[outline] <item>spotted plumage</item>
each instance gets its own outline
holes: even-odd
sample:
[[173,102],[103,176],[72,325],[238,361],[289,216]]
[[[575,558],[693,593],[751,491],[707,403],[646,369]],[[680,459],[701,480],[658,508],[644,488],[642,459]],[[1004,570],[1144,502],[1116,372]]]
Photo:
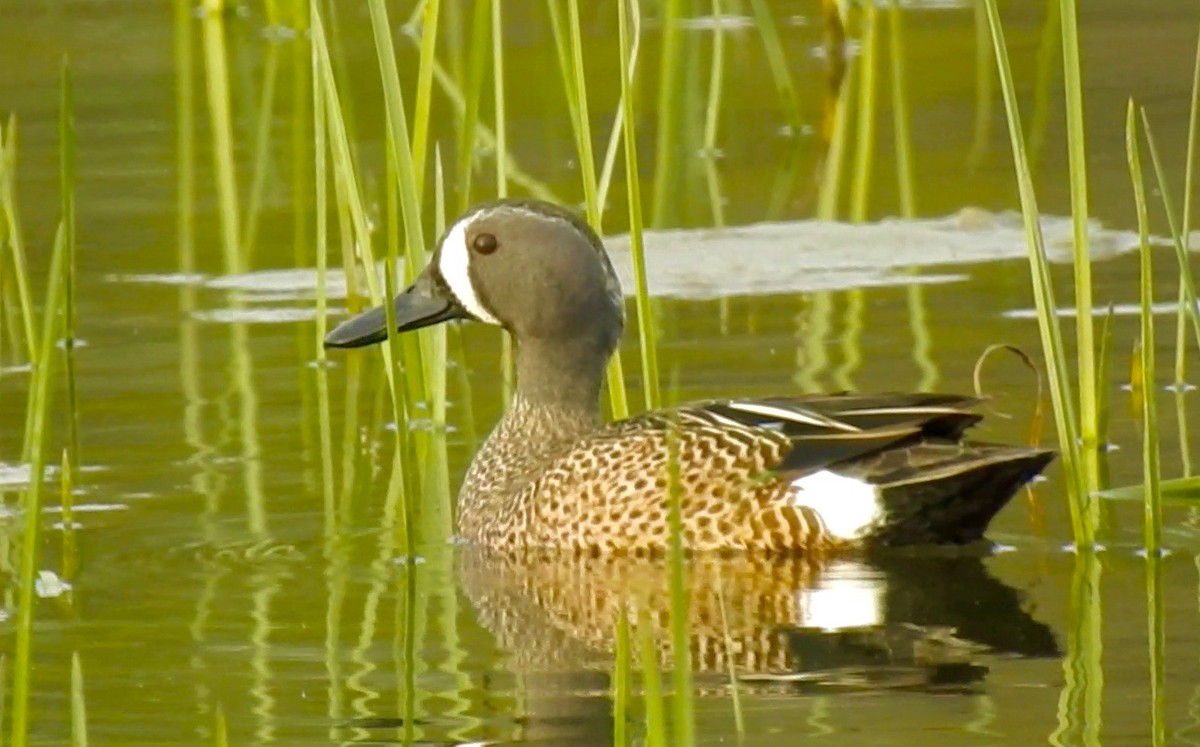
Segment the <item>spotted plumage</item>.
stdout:
[[[977,401],[954,395],[853,395],[702,402],[601,425],[597,405],[604,368],[619,339],[624,317],[619,285],[599,239],[579,218],[557,206],[531,201],[501,201],[474,208],[451,226],[425,272],[394,302],[399,332],[455,318],[466,318],[501,326],[516,339],[517,389],[514,402],[474,458],[460,491],[458,532],[469,541],[497,548],[562,548],[592,554],[655,554],[667,548],[673,495],[678,497],[683,541],[693,551],[821,552],[863,545],[974,541],[1016,490],[1042,469],[1053,453],[1033,448],[965,442],[962,432],[980,418],[969,410]],[[327,337],[327,345],[352,348],[387,338],[384,310],[375,309],[342,324]]]

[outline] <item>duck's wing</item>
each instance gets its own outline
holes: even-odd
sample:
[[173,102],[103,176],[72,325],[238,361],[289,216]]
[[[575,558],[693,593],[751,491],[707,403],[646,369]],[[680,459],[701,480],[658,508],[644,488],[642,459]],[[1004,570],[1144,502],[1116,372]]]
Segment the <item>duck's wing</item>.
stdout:
[[731,439],[762,439],[788,446],[772,469],[797,476],[854,461],[890,449],[927,439],[952,442],[958,440],[966,429],[982,418],[969,409],[979,403],[979,398],[939,394],[898,394],[876,395],[839,394],[798,397],[710,400],[692,403],[675,408],[652,411],[613,424],[598,434],[603,438],[623,438],[639,432],[706,429],[725,434]]

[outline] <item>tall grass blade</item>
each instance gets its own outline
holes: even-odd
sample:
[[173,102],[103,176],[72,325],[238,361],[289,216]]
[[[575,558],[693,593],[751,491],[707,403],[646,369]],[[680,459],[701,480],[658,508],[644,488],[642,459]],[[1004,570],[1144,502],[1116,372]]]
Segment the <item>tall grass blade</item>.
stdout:
[[280,51],[278,45],[267,45],[263,67],[263,80],[253,141],[253,163],[250,190],[244,218],[242,225],[244,230],[241,241],[241,249],[246,267],[253,267],[259,227],[262,215],[262,207],[270,173],[271,140],[277,87]]
[[[421,173],[416,170],[417,161],[409,150],[409,131],[404,101],[386,7],[383,0],[368,0],[377,55],[379,61],[390,137],[395,147],[394,153],[400,200],[405,231],[406,257],[409,278],[414,278],[423,265],[426,242],[422,222],[420,181]],[[440,361],[434,359],[435,336],[444,337],[444,327],[419,331],[420,349],[420,361],[426,385],[423,393],[428,397],[428,384],[436,377],[444,378],[444,359]],[[389,329],[394,329],[393,320],[389,314]],[[433,51],[423,52],[431,57]],[[424,157],[423,153],[421,161],[423,169]],[[394,297],[389,293],[386,298]]]
[[86,703],[82,665],[78,651],[74,651],[72,655],[70,699],[71,703],[71,747],[87,747],[88,741]]
[[981,4],[973,2],[975,26],[975,79],[974,124],[971,146],[967,158],[968,169],[974,171],[980,168],[986,160],[992,138],[991,131],[993,118],[992,109],[994,98],[994,56],[988,52],[989,40],[988,24],[985,10]]
[[1063,51],[1064,88],[1066,100],[1068,161],[1069,165],[1074,258],[1074,300],[1077,313],[1075,322],[1079,389],[1079,428],[1081,441],[1080,460],[1075,466],[1082,470],[1085,489],[1090,493],[1100,489],[1098,462],[1099,440],[1097,430],[1098,420],[1095,387],[1096,379],[1095,347],[1093,327],[1093,296],[1090,249],[1088,232],[1089,210],[1082,83],[1076,0],[1059,0]]
[[[1162,503],[1160,453],[1158,436],[1156,355],[1153,312],[1153,271],[1148,212],[1138,139],[1138,108],[1131,99],[1127,107],[1126,130],[1126,149],[1135,202],[1139,232],[1140,306],[1140,365],[1142,373],[1141,395],[1143,480],[1145,488],[1143,505],[1147,612],[1148,656],[1151,702],[1151,743],[1156,747],[1167,744],[1165,717],[1165,593],[1162,564]],[[1141,109],[1140,114],[1155,170],[1160,192],[1175,245],[1181,261],[1181,287],[1188,291],[1192,320],[1196,323],[1196,301],[1182,238],[1173,216],[1169,195],[1145,110]]]
[[[576,147],[577,159],[580,166],[587,220],[598,233],[603,234],[602,212],[607,186],[597,185],[584,66],[582,37],[577,0],[567,0],[567,22],[563,21],[560,0],[548,0],[548,9]],[[607,371],[607,387],[610,412],[615,419],[625,418],[629,414],[628,399],[623,373],[623,364],[618,350],[610,361]],[[636,62],[636,39],[634,47],[627,58],[622,47],[622,61],[631,67]],[[623,107],[618,110],[617,119],[622,123],[626,121]],[[609,143],[615,143],[616,129],[614,124],[614,138]],[[610,148],[609,156],[615,152]]]
[[836,220],[841,195],[846,145],[848,137],[849,97],[857,82],[857,65],[851,65],[841,84],[833,93],[832,100],[827,99],[826,106],[832,106],[832,111],[828,117],[830,128],[828,135],[828,146],[823,158],[816,212],[816,217],[821,220]]
[[667,747],[669,740],[657,648],[654,640],[655,633],[651,617],[645,609],[646,600],[639,600],[637,631],[639,642],[639,660],[642,672],[642,683],[646,728],[645,744],[649,747]]
[[[1154,330],[1152,309],[1153,295],[1152,252],[1147,204],[1138,141],[1137,107],[1131,99],[1127,108],[1126,131],[1126,145],[1128,165],[1133,187],[1140,242],[1139,260],[1140,274],[1140,365],[1142,380],[1140,403],[1142,416],[1143,438],[1142,446],[1144,481],[1146,486],[1144,508],[1144,541],[1147,554],[1158,555],[1161,550],[1162,516],[1157,412],[1156,405],[1157,392]],[[1169,198],[1163,193],[1164,203]]]
[[319,57],[316,43],[311,45],[313,124],[315,245],[317,280],[316,315],[314,345],[316,362],[323,367],[327,362],[327,354],[324,342],[328,329],[328,169],[329,160],[327,137],[325,90],[320,77],[316,72],[319,66]]
[[[380,68],[388,129],[386,137],[389,175],[389,189],[395,188],[402,214],[396,216],[393,197],[390,220],[393,232],[398,219],[404,224],[405,234],[407,277],[413,279],[423,263],[424,239],[416,175],[414,169],[407,120],[386,7],[383,0],[368,0],[376,54]],[[400,361],[407,359],[404,372],[407,389],[391,388],[391,414],[396,424],[391,477],[385,507],[385,521],[395,522],[400,534],[401,552],[409,556],[413,551],[414,531],[412,506],[406,495],[402,466],[404,458],[413,456],[406,447],[406,391],[425,393],[428,371],[424,368],[427,344],[423,332],[415,356],[405,356],[406,341],[392,331],[397,329],[393,299],[401,290],[395,274],[399,259],[397,241],[388,241],[387,246],[384,279],[384,305],[388,337],[384,349],[385,365],[394,370]],[[370,273],[374,266],[373,262],[365,266]]]
[[311,46],[313,121],[315,244],[317,275],[317,311],[314,342],[317,383],[318,435],[320,442],[324,529],[327,538],[333,536],[336,516],[333,479],[332,434],[327,371],[327,353],[323,342],[328,330],[328,151],[324,87],[315,72],[319,65],[317,48],[315,44]]
[[52,255],[43,329],[40,338],[41,348],[35,360],[33,379],[28,405],[30,412],[26,449],[30,468],[30,481],[25,494],[24,519],[16,621],[16,636],[10,741],[14,747],[23,747],[27,744],[29,719],[30,680],[32,672],[33,621],[35,598],[34,591],[39,559],[41,520],[41,493],[45,476],[45,446],[52,395],[51,389],[52,357],[61,317],[62,266],[65,261],[66,243],[65,226],[60,222]]
[[788,65],[789,51],[784,47],[770,4],[765,0],[750,0],[751,7],[755,23],[761,36],[772,78],[783,105],[788,124],[794,133],[799,133],[803,124],[798,95]]
[[8,684],[9,658],[7,654],[0,653],[0,747],[4,744],[3,726],[7,722],[8,692]]
[[[706,100],[703,136],[703,150],[707,185],[713,226],[719,228],[725,226],[724,205],[724,198],[721,190],[717,165],[718,149],[717,144],[719,120],[721,109],[725,67],[725,31],[720,23],[713,30],[713,38],[708,92]],[[712,0],[712,16],[719,19],[723,17],[722,0]]]
[[627,607],[623,604],[619,607],[616,627],[614,649],[614,660],[612,677],[613,719],[613,747],[625,747],[629,744],[628,725],[628,715],[631,685],[630,662],[630,633]]
[[906,71],[906,55],[904,45],[903,13],[899,0],[889,0],[889,39],[894,141],[899,200],[901,217],[914,218],[917,211],[916,205],[912,147]]
[[670,625],[672,640],[673,744],[682,747],[689,747],[694,744],[694,710],[690,650],[689,612],[690,606],[685,561],[682,513],[683,487],[681,482],[678,428],[673,425],[667,433],[667,467],[669,537],[668,558],[670,569],[669,583],[670,595]]
[[578,0],[567,0],[566,4],[569,20],[565,25],[562,16],[562,0],[546,0],[563,82],[581,176],[584,199],[588,222],[600,232],[602,225],[602,211],[598,193],[591,131],[581,35],[579,25]]
[[11,254],[23,329],[27,359],[31,362],[36,360],[39,347],[35,331],[33,307],[29,284],[29,275],[16,195],[17,151],[18,128],[16,114],[10,114],[6,128],[7,136],[0,139],[0,209],[5,217],[7,241]]
[[[1197,139],[1200,132],[1200,34],[1198,34],[1195,60],[1193,70],[1192,92],[1190,105],[1185,170],[1182,224],[1180,232],[1185,243],[1190,247],[1191,237],[1191,214],[1193,202],[1194,174]],[[1182,285],[1179,290],[1180,308],[1177,317],[1177,329],[1175,375],[1175,383],[1181,387],[1186,379],[1186,341],[1184,331],[1184,320],[1186,292]],[[1192,315],[1196,311],[1193,302]],[[1186,448],[1182,452],[1188,454]]]
[[1042,27],[1037,54],[1035,91],[1030,123],[1027,131],[1028,151],[1031,170],[1036,172],[1041,161],[1052,105],[1052,93],[1056,93],[1056,53],[1061,47],[1060,39],[1061,35],[1060,27],[1061,11],[1057,2],[1048,2],[1046,9],[1046,14]]
[[653,204],[652,209],[652,225],[660,227],[664,225],[669,194],[673,181],[675,154],[677,139],[677,115],[678,93],[681,86],[681,72],[679,64],[679,43],[680,35],[679,20],[683,17],[685,0],[665,0],[660,4],[661,20],[660,26],[661,42],[657,111],[658,118],[656,136]]
[[621,104],[624,115],[624,145],[631,249],[635,280],[639,338],[643,370],[645,403],[648,410],[658,407],[661,401],[659,388],[660,384],[652,311],[646,276],[640,182],[637,157],[635,123],[633,107],[635,84],[634,71],[629,68],[627,60],[631,37],[638,33],[640,26],[640,11],[637,0],[632,0],[632,9],[622,0],[618,1],[621,89]]
[[[456,181],[459,191],[458,213],[466,212],[471,200],[471,187],[477,142],[480,138],[479,117],[479,106],[490,47],[491,12],[490,0],[477,0],[473,4],[470,44],[470,54],[464,93],[461,98],[462,108],[456,172]],[[436,59],[429,69],[437,73]],[[505,158],[507,154],[497,152],[497,159]]]
[[65,240],[63,270],[63,343],[65,352],[68,440],[74,463],[81,466],[77,381],[75,361],[76,330],[75,277],[76,256],[75,159],[76,149],[72,81],[69,61],[64,57],[61,72],[59,134],[60,186],[61,209]]
[[491,0],[492,16],[492,59],[494,110],[494,122],[496,137],[496,174],[497,196],[503,198],[508,196],[507,160],[502,156],[507,152],[507,123],[505,99],[505,68],[504,57],[502,0]]
[[[323,87],[321,98],[325,104],[325,120],[332,158],[333,179],[342,213],[352,227],[343,226],[343,242],[350,241],[351,252],[357,248],[372,302],[384,305],[388,319],[388,329],[395,329],[394,309],[392,304],[384,302],[375,273],[371,237],[352,158],[332,67],[322,19],[315,3],[311,13],[312,42],[314,47],[315,84]],[[389,335],[389,344],[382,346],[385,374],[392,405],[392,413],[396,423],[393,468],[399,470],[403,425],[402,410],[403,396],[396,381],[396,335]],[[402,536],[403,552],[409,552],[411,521],[409,503],[401,493],[402,481],[391,479],[387,495],[385,521],[398,523]],[[395,266],[393,262],[385,271],[385,280],[393,286],[387,290],[394,290]],[[407,146],[394,149],[398,160],[406,161],[409,154]],[[348,277],[354,273],[354,263],[348,262]],[[381,64],[386,65],[386,61],[381,55]],[[373,16],[379,10],[372,9]],[[373,0],[372,6],[379,4]]]
[[1113,355],[1114,325],[1113,307],[1110,303],[1101,332],[1099,342],[1097,377],[1097,405],[1098,425],[1097,432],[1103,446],[1107,447],[1109,440],[1108,436],[1111,417],[1111,397],[1109,393],[1109,385]]
[[1071,583],[1067,623],[1067,652],[1063,662],[1064,684],[1058,703],[1058,724],[1048,741],[1056,747],[1097,746],[1102,744],[1100,737],[1103,725],[1104,681],[1103,654],[1104,650],[1102,588],[1102,567],[1099,555],[1092,548],[1080,547],[1076,553]]
[[[1057,314],[1057,309],[1040,224],[1036,197],[1026,155],[1018,103],[1004,35],[996,0],[985,0],[1004,101],[1020,197],[1040,334],[1047,370],[1064,472],[1067,478],[1071,519],[1076,545],[1089,548],[1095,543],[1095,532],[1099,521],[1097,504],[1090,494],[1089,484],[1083,472],[1075,408]],[[1095,365],[1079,373],[1080,380],[1088,380],[1094,406]],[[1090,304],[1079,313],[1090,317]]]
[[62,531],[62,553],[61,574],[63,578],[69,581],[74,578],[78,565],[78,548],[74,515],[74,508],[73,499],[74,495],[73,470],[68,450],[64,449],[62,453],[60,481],[60,503]]
[[849,216],[851,222],[860,223],[866,221],[875,141],[876,88],[878,35],[878,11],[876,2],[869,2],[864,5],[862,51],[858,59],[859,81],[856,120],[857,125],[854,172],[851,184],[851,200]]
[[1164,581],[1164,558],[1158,554],[1146,557],[1146,594],[1148,609],[1147,619],[1148,631],[1148,665],[1150,673],[1150,725],[1151,737],[1150,742],[1153,747],[1164,747],[1169,743],[1168,738],[1166,706],[1166,622],[1165,607],[1167,591]]
[[1195,283],[1191,273],[1191,267],[1186,244],[1187,240],[1185,229],[1178,221],[1174,209],[1165,173],[1149,121],[1144,109],[1141,109],[1141,120],[1156,179],[1156,185],[1158,189],[1174,247],[1179,268],[1179,282],[1184,299],[1188,317],[1191,321],[1198,349],[1200,346],[1200,312],[1197,308],[1197,293]]
[[417,203],[422,204],[425,168],[429,149],[429,130],[431,115],[433,63],[435,57],[440,17],[440,0],[425,0],[421,25],[420,48],[414,114],[412,149],[413,173]]
[[226,719],[222,705],[218,703],[215,709],[214,715],[213,734],[213,743],[214,747],[228,747],[228,739]]
[[730,689],[730,696],[735,726],[735,732],[739,741],[745,738],[745,723],[736,664],[734,656],[735,645],[730,632],[725,595],[724,583],[718,568],[717,584],[715,589],[719,607],[721,628],[725,646],[726,665]]
[[239,218],[240,213],[233,148],[234,140],[230,99],[230,88],[223,19],[219,14],[208,13],[202,21],[202,29],[205,69],[205,76],[211,132],[221,234],[221,243],[226,271],[231,273],[243,270],[242,258],[238,250],[240,237]]

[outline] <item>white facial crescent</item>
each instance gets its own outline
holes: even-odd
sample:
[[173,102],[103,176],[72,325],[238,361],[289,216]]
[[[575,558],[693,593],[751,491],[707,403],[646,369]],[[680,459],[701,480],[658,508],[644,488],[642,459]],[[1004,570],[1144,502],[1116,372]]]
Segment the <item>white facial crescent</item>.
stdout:
[[442,245],[438,263],[438,268],[443,278],[458,301],[473,317],[486,323],[497,325],[502,324],[483,304],[473,286],[469,271],[471,254],[466,243],[467,229],[471,219],[465,218],[454,225],[447,235]]

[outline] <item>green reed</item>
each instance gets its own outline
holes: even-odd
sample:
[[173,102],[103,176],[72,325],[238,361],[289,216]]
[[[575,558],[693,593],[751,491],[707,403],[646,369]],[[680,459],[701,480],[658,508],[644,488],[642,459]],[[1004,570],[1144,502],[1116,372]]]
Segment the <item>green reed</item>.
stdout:
[[[9,659],[7,654],[0,653],[0,739],[3,738],[2,728],[7,719],[7,713],[8,695],[7,688],[9,665]],[[0,744],[4,744],[1,740]]]
[[42,495],[46,466],[46,448],[52,393],[51,381],[55,341],[60,333],[64,302],[64,265],[67,253],[65,224],[60,222],[52,254],[40,347],[33,364],[33,378],[28,398],[24,461],[28,461],[30,474],[23,507],[24,515],[17,615],[11,735],[12,747],[25,747],[28,731],[28,713],[30,689],[34,593],[39,559]]
[[[1067,142],[1073,234],[1074,295],[1078,377],[1079,383],[1079,435],[1082,442],[1075,467],[1082,471],[1083,486],[1089,494],[1099,489],[1098,451],[1100,446],[1097,430],[1096,378],[1095,348],[1093,326],[1093,295],[1088,231],[1089,211],[1082,84],[1076,0],[1060,0],[1061,27],[1067,123]],[[1019,126],[1019,120],[1009,126]]]
[[[494,112],[494,121],[497,153],[506,153],[508,145],[507,136],[507,116],[505,102],[504,54],[502,14],[502,0],[491,0],[492,20],[492,61]],[[496,195],[501,198],[507,197],[509,185],[506,160],[498,157],[495,164],[496,174]]]
[[[38,343],[34,327],[34,317],[28,268],[17,202],[16,185],[18,128],[16,114],[9,116],[7,127],[0,126],[0,213],[4,218],[4,231],[0,235],[8,246],[16,285],[27,361],[36,360]],[[5,259],[0,255],[0,264]]]
[[[332,176],[340,212],[346,218],[343,222],[343,246],[350,252],[357,250],[372,304],[385,304],[376,275],[371,236],[347,133],[320,11],[314,3],[310,22],[315,63],[314,80],[322,89],[321,99],[325,105],[324,118],[331,153]],[[396,426],[396,443],[393,453],[394,463],[398,468],[400,453],[399,442],[405,421],[401,408],[401,393],[396,379],[397,335],[390,335],[388,344],[382,346],[385,376],[392,403]],[[389,482],[387,505],[402,505],[400,528],[404,535],[407,553],[411,514],[405,501],[401,502],[398,493],[401,483],[394,479]],[[390,330],[395,328],[394,309],[390,303],[385,303]],[[356,263],[348,257],[344,260],[348,280],[355,273]],[[394,286],[395,265],[385,268],[385,281]],[[389,515],[386,519],[393,522],[397,516]],[[380,9],[372,8],[373,17]],[[382,29],[387,33],[386,18]],[[408,150],[402,147],[394,150]]]
[[1197,293],[1194,279],[1192,275],[1189,253],[1187,246],[1186,226],[1181,225],[1176,215],[1162,160],[1144,108],[1141,108],[1142,131],[1146,139],[1147,149],[1150,155],[1156,182],[1178,264],[1179,276],[1179,288],[1186,317],[1190,320],[1197,347],[1200,348],[1200,312],[1197,308]]
[[71,747],[87,747],[88,742],[87,725],[86,699],[82,666],[78,650],[72,653],[70,689],[71,717]]
[[[476,144],[480,138],[479,115],[479,105],[487,63],[487,52],[490,48],[490,3],[481,1],[473,4],[470,41],[468,45],[470,50],[465,83],[465,93],[463,97],[457,154],[456,179],[460,198],[457,212],[462,213],[468,208],[471,200],[471,188]],[[508,154],[497,152],[497,159],[505,159]],[[436,69],[436,60],[431,60],[431,72]]]
[[660,405],[659,376],[653,317],[645,268],[641,192],[637,157],[634,106],[636,70],[630,68],[628,62],[632,48],[631,39],[639,35],[640,27],[640,15],[637,0],[632,0],[632,9],[622,1],[618,2],[618,11],[621,87],[621,105],[624,118],[624,142],[626,185],[628,200],[630,243],[634,273],[640,349],[642,362],[644,395],[647,409],[654,409]]
[[[1140,353],[1139,360],[1141,372],[1140,402],[1143,434],[1142,449],[1145,492],[1143,525],[1146,561],[1147,622],[1151,701],[1152,743],[1156,747],[1166,744],[1165,725],[1163,721],[1163,701],[1165,685],[1164,649],[1165,645],[1165,605],[1161,565],[1162,517],[1158,431],[1156,404],[1157,395],[1153,303],[1152,249],[1147,205],[1138,140],[1138,108],[1131,99],[1127,107],[1126,130],[1126,150],[1136,209],[1139,235],[1140,293]],[[1141,115],[1148,142],[1153,142],[1143,109]],[[1165,206],[1170,204],[1165,192],[1162,196]]]
[[[412,160],[413,185],[417,204],[422,202],[425,169],[429,148],[429,133],[431,117],[433,62],[435,56],[440,16],[440,0],[425,0],[421,24],[419,60],[417,71],[416,96],[413,119]],[[425,243],[409,249],[413,252],[424,251]],[[385,88],[389,82],[385,80]]]
[[599,196],[592,141],[583,53],[577,0],[567,0],[565,5],[569,18],[565,23],[562,17],[563,3],[559,0],[547,0],[547,6],[567,102],[567,111],[574,137],[582,181],[585,208],[589,223],[599,231],[602,225],[602,206]]
[[208,13],[202,22],[203,55],[205,63],[205,77],[213,150],[214,168],[224,266],[228,272],[239,272],[245,267],[238,249],[240,236],[240,211],[233,146],[235,139],[233,132],[229,77],[223,20],[219,14]]
[[821,220],[836,220],[841,193],[845,163],[846,144],[848,137],[849,107],[848,98],[857,81],[859,64],[855,63],[850,65],[838,89],[834,92],[832,126],[826,151],[823,159],[815,217]]
[[613,747],[625,747],[629,744],[628,725],[628,718],[631,684],[630,657],[630,633],[627,607],[623,604],[618,610],[616,625],[611,683],[613,707]]
[[695,741],[694,700],[690,651],[689,600],[682,511],[684,489],[681,481],[680,448],[680,434],[677,426],[673,423],[667,435],[667,469],[669,541],[668,548],[670,606],[670,625],[672,645],[673,735],[672,745],[690,747]]
[[641,669],[646,734],[645,743],[648,747],[666,747],[670,743],[663,688],[654,628],[651,617],[645,608],[646,600],[640,600],[638,604],[637,627],[639,662]]
[[1052,86],[1056,81],[1055,75],[1058,69],[1054,62],[1057,52],[1061,46],[1060,7],[1057,2],[1048,2],[1037,53],[1036,75],[1033,104],[1027,135],[1028,151],[1031,168],[1036,172],[1041,161],[1051,110],[1051,96]]
[[660,6],[661,45],[658,90],[653,201],[652,206],[652,226],[661,227],[664,223],[675,168],[676,154],[678,92],[682,84],[681,67],[679,60],[680,19],[685,15],[685,5],[690,5],[687,0],[665,0]]
[[995,71],[994,57],[990,49],[988,24],[986,10],[978,3],[974,3],[975,39],[975,80],[974,123],[971,146],[966,159],[967,166],[972,171],[979,169],[984,163],[988,153],[994,116],[993,111]]
[[[702,148],[712,223],[717,229],[725,226],[723,198],[717,166],[719,116],[721,111],[722,92],[724,87],[726,34],[721,24],[714,28],[708,91],[706,99]],[[715,19],[723,17],[722,0],[712,0],[712,14]]]
[[1144,538],[1146,554],[1157,555],[1161,550],[1162,518],[1157,414],[1156,409],[1157,386],[1156,381],[1154,328],[1152,311],[1153,295],[1152,252],[1148,212],[1138,139],[1137,107],[1131,99],[1127,108],[1126,131],[1126,145],[1128,165],[1133,188],[1140,242],[1139,255],[1140,275],[1139,282],[1140,310],[1139,363],[1141,383],[1140,400],[1143,436],[1143,466],[1145,485]]
[[[323,342],[328,330],[328,211],[328,167],[329,161],[327,140],[325,90],[316,74],[312,76],[313,124],[312,130],[314,163],[314,185],[315,245],[317,276],[317,289],[316,300],[317,308],[314,343],[316,361],[320,367],[327,363],[327,352]],[[311,46],[311,64],[314,71],[319,67],[319,55],[315,41]]]
[[[580,168],[587,220],[598,233],[603,234],[603,195],[607,192],[597,182],[590,121],[579,12],[577,0],[568,0],[566,6],[568,18],[564,22],[560,0],[547,0],[547,6],[567,102],[567,110],[576,146],[576,155]],[[610,414],[618,419],[629,415],[628,398],[620,353],[616,351],[607,368],[607,386]],[[624,119],[623,107],[617,117]],[[624,53],[622,48],[622,62],[627,63]]]
[[[1189,110],[1189,118],[1185,164],[1184,193],[1180,233],[1185,241],[1189,241],[1196,155],[1197,135],[1200,130],[1200,36],[1199,34],[1193,69],[1192,94]],[[1179,289],[1179,308],[1176,324],[1176,339],[1175,384],[1181,390],[1186,378],[1186,341],[1184,316],[1189,314],[1194,321],[1197,313],[1195,298],[1191,299],[1191,309],[1185,309],[1184,305],[1187,301],[1185,288],[1181,285]]]
[[62,453],[60,477],[60,500],[62,535],[61,562],[60,575],[68,581],[74,579],[79,561],[73,499],[74,495],[73,470],[69,449],[63,449]]
[[[326,534],[332,533],[334,526],[335,506],[332,461],[332,429],[329,396],[327,357],[324,340],[327,333],[328,311],[327,287],[328,279],[328,154],[324,90],[316,75],[310,75],[312,88],[312,126],[314,169],[314,188],[315,242],[317,273],[317,311],[314,341],[317,380],[318,436],[320,443],[321,480]],[[315,42],[311,47],[311,66],[314,71],[319,63]]]
[[878,38],[879,15],[876,2],[868,2],[863,8],[861,52],[858,61],[859,66],[854,169],[851,184],[851,198],[849,216],[850,222],[861,223],[867,219],[867,215],[872,165],[874,160],[877,76]]
[[[996,0],[985,0],[1006,114],[1019,192],[1040,335],[1050,384],[1050,390],[1064,471],[1066,475],[1073,532],[1077,546],[1088,547],[1094,545],[1098,519],[1098,507],[1092,495],[1090,482],[1086,477],[1079,435],[1080,430],[1059,322],[1055,297],[1039,221],[1039,213],[1025,146],[1018,103],[1004,35]],[[1089,351],[1089,367],[1078,372],[1079,379],[1087,384],[1091,399],[1089,407],[1095,407],[1095,367]],[[1080,324],[1087,318],[1087,343],[1091,345],[1090,281],[1087,296],[1076,296],[1077,302],[1084,302],[1077,310]],[[1071,35],[1075,34],[1073,21]]]
[[783,106],[788,124],[797,135],[803,123],[798,96],[789,66],[789,57],[793,55],[783,44],[771,7],[766,0],[751,0],[751,9],[762,40],[770,73]]
[[278,45],[267,45],[263,67],[263,79],[252,146],[253,159],[251,183],[245,217],[242,223],[243,232],[241,237],[240,250],[247,268],[253,266],[263,202],[269,174],[271,136],[278,78],[280,53]]
[[212,737],[214,747],[228,747],[228,739],[227,722],[222,704],[218,703],[214,711]]
[[[381,0],[368,2],[375,47],[383,87],[387,126],[388,222],[391,238],[387,243],[383,301],[388,331],[397,329],[392,300],[401,290],[395,276],[398,261],[397,222],[403,223],[407,274],[410,282],[424,265],[425,239],[421,217],[420,175],[416,169],[404,99],[386,7]],[[421,457],[405,448],[408,405],[418,398],[430,401],[432,417],[437,425],[444,423],[444,352],[440,361],[435,361],[435,347],[444,348],[444,330],[439,328],[403,338],[390,333],[385,344],[385,366],[394,367],[402,360],[405,383],[403,399],[398,390],[392,388],[392,415],[396,426],[391,487],[386,504],[390,516],[397,507],[403,516],[404,552],[411,553],[414,507],[402,496],[403,460]],[[422,38],[422,57],[433,54],[423,50],[436,42],[433,38]],[[367,261],[371,251],[365,245],[364,266],[373,272],[374,260]],[[442,385],[432,389],[434,381],[440,381]],[[427,105],[423,116],[429,117]],[[439,347],[435,337],[443,341]]]
[[76,262],[75,157],[76,153],[72,78],[68,61],[64,58],[61,69],[59,135],[60,205],[63,224],[66,257],[63,266],[63,340],[64,344],[67,408],[68,444],[76,465],[81,465],[78,395],[75,359],[76,333],[76,285],[75,270]]
[[[414,278],[423,266],[426,243],[421,216],[421,172],[417,171],[418,163],[423,169],[426,158],[424,150],[417,157],[415,148],[418,144],[424,149],[425,141],[411,145],[408,122],[386,7],[381,0],[369,0],[368,4],[381,76],[391,151],[403,220],[406,251],[405,256],[409,279]],[[444,358],[434,361],[435,336],[444,338],[444,328],[419,331],[420,358],[406,366],[406,376],[419,378],[424,384],[420,389],[426,398],[431,394],[429,388],[436,379],[444,382]],[[422,59],[432,58],[434,41],[432,35],[438,25],[433,20],[431,28],[427,25],[422,42]],[[442,394],[431,404],[436,424],[444,423],[444,388]],[[394,287],[395,246],[389,241],[389,263],[385,279],[390,275]],[[427,100],[423,112],[417,111],[426,121],[418,121],[418,132],[427,132],[429,111]],[[397,335],[388,335],[395,360],[399,360],[399,340]],[[394,311],[388,303],[388,330],[395,329]],[[431,78],[420,75],[420,85],[429,86]],[[393,298],[397,289],[391,286],[386,295],[387,300]],[[429,91],[425,90],[422,98],[428,99]],[[436,10],[437,2],[431,1],[430,6]],[[426,24],[431,23],[426,13]]]
[[903,14],[898,0],[891,0],[888,5],[889,57],[888,63],[891,74],[891,83],[896,172],[901,216],[912,218],[916,216],[916,206],[913,150],[910,123],[904,40]]

